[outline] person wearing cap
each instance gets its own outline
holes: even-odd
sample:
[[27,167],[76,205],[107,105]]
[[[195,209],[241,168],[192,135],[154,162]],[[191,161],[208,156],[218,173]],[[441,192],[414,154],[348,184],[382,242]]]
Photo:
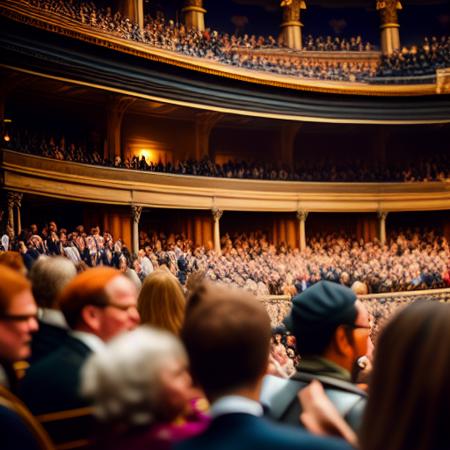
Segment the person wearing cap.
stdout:
[[291,379],[283,380],[270,376],[266,377],[260,401],[268,407],[268,416],[279,421],[298,425],[301,408],[297,398],[297,392],[315,378],[323,384],[327,394],[349,425],[355,430],[359,428],[366,401],[366,393],[352,383],[351,374],[358,359],[367,353],[370,329],[369,315],[362,303],[358,301],[351,289],[336,283],[325,281],[321,281],[292,299],[292,310],[283,322],[295,337],[297,350],[301,357],[300,363]]

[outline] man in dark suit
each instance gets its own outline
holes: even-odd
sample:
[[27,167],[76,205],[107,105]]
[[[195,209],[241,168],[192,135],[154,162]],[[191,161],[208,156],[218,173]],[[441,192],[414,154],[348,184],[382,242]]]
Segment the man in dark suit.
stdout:
[[263,418],[263,408],[258,401],[262,380],[268,366],[269,348],[271,333],[270,320],[263,306],[253,297],[241,291],[232,291],[215,288],[207,292],[199,304],[192,309],[186,319],[182,334],[190,360],[191,371],[194,379],[203,389],[211,404],[211,414],[213,419],[208,429],[201,435],[180,443],[174,447],[178,450],[254,450],[278,450],[295,449],[314,450],[349,449],[348,445],[342,441],[316,437],[294,428],[274,424]]
[[21,384],[19,390],[21,397],[34,414],[41,414],[83,407],[86,403],[79,393],[80,371],[87,357],[93,352],[101,350],[105,342],[120,333],[134,328],[140,322],[137,310],[137,294],[133,283],[117,271],[110,268],[95,268],[82,273],[74,278],[63,291],[58,302],[70,329],[68,337],[58,349],[31,366]]
[[34,334],[32,344],[32,352],[29,361],[31,365],[57,349],[63,344],[68,334],[68,327],[65,318],[58,306],[57,302],[57,298],[65,287],[77,274],[75,266],[69,259],[62,257],[46,257],[44,256],[39,258],[33,266],[29,275],[32,283],[33,295],[39,307],[39,330]]
[[291,311],[284,323],[296,338],[297,350],[302,358],[296,372],[288,381],[269,376],[264,381],[261,398],[262,403],[268,407],[268,416],[275,420],[294,425],[300,425],[298,418],[301,412],[301,408],[297,398],[298,391],[309,384],[315,378],[323,384],[328,396],[350,426],[357,432],[361,421],[366,402],[366,393],[352,383],[351,374],[358,359],[367,353],[370,336],[370,326],[368,313],[364,306],[359,302],[351,289],[336,283],[327,281],[320,281],[302,293],[293,298]]

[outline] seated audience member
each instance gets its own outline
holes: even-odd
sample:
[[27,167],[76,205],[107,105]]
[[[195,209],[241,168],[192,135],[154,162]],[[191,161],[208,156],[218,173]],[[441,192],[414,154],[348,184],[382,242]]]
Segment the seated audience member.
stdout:
[[258,400],[262,381],[268,366],[269,350],[271,335],[270,319],[263,306],[253,297],[242,291],[225,290],[218,288],[210,293],[210,297],[191,311],[184,324],[182,335],[189,355],[191,372],[195,381],[199,383],[212,405],[211,409],[212,421],[205,433],[174,446],[179,450],[200,450],[205,449],[226,450],[311,449],[342,449],[347,447],[341,441],[317,440],[303,431],[269,422],[262,418],[263,409]]
[[71,330],[67,338],[59,348],[30,367],[20,386],[20,395],[34,414],[41,414],[78,408],[86,406],[87,402],[79,395],[80,371],[89,354],[103,349],[104,343],[122,332],[134,329],[140,321],[136,306],[136,290],[132,282],[112,268],[94,268],[80,274],[68,283],[58,299],[59,306]]
[[144,281],[138,300],[138,308],[142,323],[150,325],[167,330],[178,336],[184,320],[186,301],[181,287],[177,278],[168,271],[163,269],[160,269],[150,274]]
[[[441,450],[450,448],[450,430],[448,426],[448,418],[450,414],[450,386],[448,382],[450,374],[450,305],[437,302],[418,301],[398,312],[386,326],[378,339],[374,364],[366,410],[359,436],[359,449],[364,450],[409,450],[413,449],[428,450]],[[322,387],[317,381],[300,392],[303,409],[302,419],[309,429],[321,434],[331,434],[341,435],[358,447],[358,438],[343,420],[325,394]]]
[[14,362],[26,359],[30,356],[30,346],[32,335],[38,328],[37,319],[37,308],[32,295],[30,283],[24,277],[5,266],[0,266],[0,447],[4,450],[23,449],[32,450],[40,448],[33,434],[21,418],[8,404],[13,397],[9,389],[14,390],[15,384],[15,376],[12,366]]
[[294,400],[298,390],[304,387],[313,379],[321,380],[324,384],[328,394],[351,427],[357,429],[360,425],[366,401],[366,394],[352,383],[351,374],[358,359],[367,354],[370,328],[368,313],[363,305],[358,301],[351,289],[332,282],[322,281],[293,298],[291,312],[285,320],[285,324],[295,337],[297,350],[302,358],[295,374],[287,381],[272,377],[266,378],[261,401],[269,407],[269,416],[280,421],[293,424],[299,424],[300,404]]
[[32,285],[33,294],[39,309],[39,330],[34,334],[32,344],[32,354],[30,359],[31,365],[58,348],[64,341],[67,336],[68,327],[65,319],[57,304],[57,298],[66,285],[75,277],[77,273],[74,265],[69,259],[60,256],[56,257],[40,257],[33,266],[29,274]]
[[109,450],[148,449],[158,450],[169,449],[171,444],[175,441],[195,435],[204,430],[208,422],[208,418],[190,407],[191,379],[187,370],[188,364],[186,353],[180,341],[170,333],[146,326],[142,327],[113,339],[102,352],[95,354],[89,358],[82,372],[82,392],[93,401],[96,415],[100,423],[105,425],[106,436],[100,437],[98,446]]
[[20,254],[17,252],[11,251],[7,251],[0,254],[0,263],[2,266],[6,266],[23,275],[27,275],[27,269]]

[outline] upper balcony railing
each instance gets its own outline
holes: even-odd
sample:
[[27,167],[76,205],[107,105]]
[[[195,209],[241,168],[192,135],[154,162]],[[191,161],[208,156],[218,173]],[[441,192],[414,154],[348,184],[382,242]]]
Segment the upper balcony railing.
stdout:
[[360,212],[450,210],[450,180],[437,182],[391,183],[329,183],[249,180],[180,175],[101,167],[28,155],[8,150],[2,150],[1,167],[3,174],[4,188],[26,193],[56,198],[106,204],[139,205],[149,207],[208,210],[214,208],[232,211],[257,211],[292,212],[303,210],[314,212]]
[[[378,52],[371,51],[351,52],[288,52],[282,49],[249,52],[244,49],[228,52],[219,49],[215,54],[209,47],[205,51],[205,57],[199,57],[194,51],[192,56],[178,45],[160,46],[149,45],[143,33],[131,26],[128,30],[110,32],[104,24],[100,25],[96,19],[72,14],[64,14],[35,6],[37,2],[32,2],[7,0],[1,4],[1,14],[16,21],[73,38],[162,63],[228,78],[259,84],[305,91],[389,96],[437,94],[435,73],[418,76],[409,75],[401,77],[380,77],[376,70],[380,56]],[[394,81],[407,84],[391,85]],[[383,84],[368,84],[372,81]]]

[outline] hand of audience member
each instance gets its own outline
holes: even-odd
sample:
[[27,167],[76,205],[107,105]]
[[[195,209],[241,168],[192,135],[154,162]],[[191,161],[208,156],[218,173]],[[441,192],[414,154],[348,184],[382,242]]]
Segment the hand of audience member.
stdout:
[[327,396],[321,383],[314,379],[307,387],[302,389],[298,392],[298,396],[302,409],[299,419],[311,433],[323,436],[334,436],[343,438],[353,446],[357,447],[357,437],[354,432],[341,416],[334,405]]

